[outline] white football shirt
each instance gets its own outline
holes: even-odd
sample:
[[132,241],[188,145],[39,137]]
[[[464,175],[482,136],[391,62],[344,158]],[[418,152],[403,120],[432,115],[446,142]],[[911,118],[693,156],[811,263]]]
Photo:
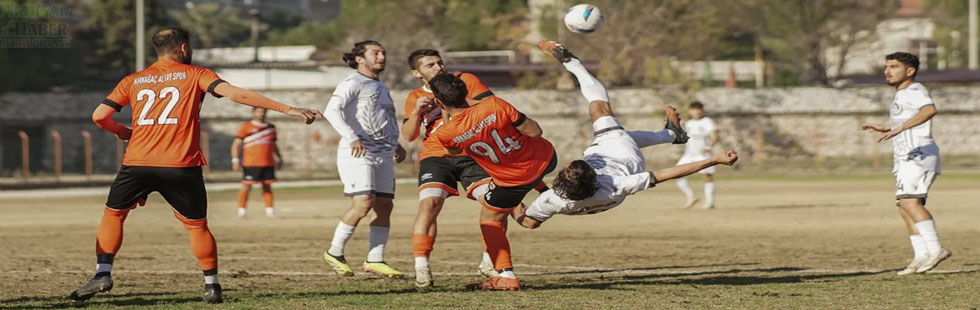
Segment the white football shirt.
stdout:
[[691,157],[693,158],[709,156],[711,153],[704,150],[710,145],[710,134],[716,130],[716,124],[710,117],[703,117],[700,119],[689,119],[684,122],[684,128],[690,138],[685,145],[685,151],[682,157]]
[[[917,114],[923,107],[934,104],[925,86],[920,83],[914,83],[904,89],[897,91],[892,105],[890,111],[890,120],[892,128],[897,128]],[[931,132],[932,126],[932,121],[931,119],[915,127],[905,130],[893,138],[894,154],[896,157],[906,156],[912,151],[928,145],[934,144]]]
[[378,80],[367,77],[356,72],[349,76],[337,86],[324,110],[324,115],[336,131],[341,135],[340,148],[347,148],[353,140],[360,140],[371,154],[378,155],[394,155],[398,142],[399,130],[395,115],[395,106],[387,86]]
[[531,218],[542,222],[557,214],[576,215],[593,214],[605,211],[620,205],[628,196],[650,187],[654,180],[651,174],[644,171],[645,161],[636,143],[625,130],[614,130],[603,133],[594,139],[594,143],[584,151],[583,158],[594,170],[597,175],[598,191],[591,197],[584,200],[574,201],[560,197],[551,189],[544,192],[535,199],[528,208],[525,214]]

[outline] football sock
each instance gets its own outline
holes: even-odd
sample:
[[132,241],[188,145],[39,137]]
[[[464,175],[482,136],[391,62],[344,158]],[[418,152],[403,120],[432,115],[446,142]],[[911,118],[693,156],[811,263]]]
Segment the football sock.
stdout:
[[384,262],[384,248],[389,236],[390,227],[370,226],[369,245],[369,249],[367,257],[367,262]]
[[566,69],[576,77],[580,85],[582,94],[589,102],[596,101],[602,101],[609,102],[609,96],[604,86],[594,77],[588,72],[580,60],[573,57],[571,60],[562,64]]
[[510,254],[510,246],[502,223],[489,221],[480,223],[481,229],[483,235],[486,248],[489,255],[494,264],[494,268],[498,270],[512,268],[512,264]]
[[940,244],[934,221],[930,219],[924,221],[916,222],[915,225],[926,246],[929,255],[938,255],[942,248],[941,244]]
[[508,268],[506,269],[500,270],[499,273],[500,277],[513,279],[517,279],[517,277],[515,273],[512,268]]
[[274,200],[272,191],[271,190],[269,191],[263,191],[262,195],[266,207],[268,208],[272,208],[274,204]]
[[204,273],[204,278],[205,284],[218,284],[218,276],[217,269],[213,269],[211,270],[206,270],[202,273]]
[[[487,253],[486,249],[486,245],[484,248],[484,252],[482,254],[482,261],[485,262],[490,263],[492,266],[493,262],[490,257],[489,253]],[[485,246],[485,243],[484,244]]]
[[249,190],[244,189],[240,189],[237,195],[238,203],[238,207],[241,208],[246,208],[249,194]]
[[640,148],[646,147],[659,144],[665,144],[672,143],[675,139],[675,132],[665,129],[657,132],[647,131],[628,131],[629,136],[635,141]]
[[677,178],[676,183],[677,187],[681,190],[688,199],[693,199],[694,195],[693,191],[690,187],[688,182],[686,178]]
[[348,225],[340,221],[339,221],[332,239],[330,247],[327,252],[332,256],[339,257],[344,255],[344,250],[346,243],[353,233],[355,229],[355,226]]
[[111,266],[114,256],[121,247],[123,239],[123,225],[130,209],[122,210],[117,210],[106,207],[99,227],[97,231],[96,250],[98,264],[108,264],[111,271]]
[[705,204],[709,206],[713,204],[714,200],[715,185],[714,182],[707,182],[704,184]]
[[112,264],[110,263],[97,263],[96,270],[96,274],[107,273],[111,273],[112,269]]
[[424,268],[429,266],[429,258],[427,257],[416,256],[414,259],[416,268]]
[[175,217],[183,223],[185,229],[189,234],[192,253],[194,254],[197,259],[202,270],[208,271],[212,270],[217,271],[218,263],[218,254],[215,240],[209,229],[207,219],[193,220],[187,219],[174,211]]
[[921,236],[922,235],[909,235],[911,243],[914,253],[914,259],[919,259],[928,256],[928,251],[925,242]]
[[435,240],[435,237],[430,236],[426,234],[412,234],[412,249],[414,257],[416,257],[416,261],[420,257],[428,258],[432,252]]

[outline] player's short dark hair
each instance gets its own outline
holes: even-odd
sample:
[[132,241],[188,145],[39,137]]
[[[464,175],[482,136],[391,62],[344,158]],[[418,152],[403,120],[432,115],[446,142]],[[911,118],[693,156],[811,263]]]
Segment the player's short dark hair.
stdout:
[[432,91],[436,98],[440,100],[445,105],[456,108],[464,108],[468,107],[466,100],[467,89],[465,83],[459,78],[452,74],[442,73],[443,74],[438,74],[429,80],[429,84],[432,88]]
[[885,56],[885,60],[895,60],[900,62],[907,66],[915,69],[915,73],[912,75],[914,76],[918,73],[920,62],[916,55],[904,52],[894,52],[896,53],[889,54]]
[[170,28],[166,28],[157,32],[152,38],[153,45],[158,54],[166,54],[175,52],[184,44],[190,44],[190,36],[189,32],[182,28],[178,27],[174,27]]
[[704,109],[704,105],[699,101],[694,101],[690,103],[688,108],[691,109],[698,109],[702,110]]
[[356,56],[364,57],[364,53],[366,52],[366,46],[371,45],[377,46],[381,47],[382,46],[379,42],[372,40],[363,40],[365,41],[356,42],[350,53],[344,53],[342,58],[345,63],[351,68],[356,69],[358,65],[355,59]]
[[598,189],[598,184],[597,176],[594,170],[588,163],[583,160],[576,160],[560,171],[553,181],[553,189],[558,196],[574,201],[587,199],[595,194]]
[[421,49],[414,51],[409,55],[408,62],[412,70],[418,70],[418,61],[422,58],[428,56],[434,56],[441,57],[438,51],[430,49]]

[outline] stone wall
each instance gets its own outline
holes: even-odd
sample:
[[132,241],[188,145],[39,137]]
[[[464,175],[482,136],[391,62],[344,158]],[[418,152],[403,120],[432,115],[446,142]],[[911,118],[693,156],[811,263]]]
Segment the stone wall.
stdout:
[[[758,166],[767,169],[785,169],[819,167],[824,159],[870,163],[876,156],[884,166],[890,164],[890,143],[875,144],[876,135],[860,132],[857,127],[864,122],[885,123],[894,90],[883,87],[838,90],[822,88],[756,89],[708,89],[692,92],[675,89],[614,89],[610,94],[616,114],[627,128],[633,130],[660,130],[663,126],[663,109],[668,103],[684,109],[691,99],[705,102],[707,113],[719,124],[722,148],[734,148],[742,154],[744,167]],[[25,125],[60,131],[64,138],[64,162],[66,174],[82,172],[83,146],[79,130],[92,132],[96,172],[114,172],[117,163],[115,138],[91,124],[90,113],[103,97],[101,93],[62,94],[5,94],[0,97],[0,135],[8,139],[16,127]],[[585,101],[577,91],[531,90],[495,90],[499,96],[509,101],[541,124],[547,138],[554,143],[562,161],[576,159],[591,140]],[[941,113],[934,123],[934,135],[944,157],[976,158],[980,151],[980,90],[968,87],[936,88],[931,92]],[[273,112],[268,115],[279,129],[279,145],[288,165],[284,175],[334,176],[336,149],[339,138],[326,121],[321,121],[309,126]],[[202,111],[202,127],[209,133],[211,170],[219,173],[230,169],[230,146],[237,128],[250,117],[250,108],[208,96]],[[266,91],[265,95],[290,105],[322,109],[331,93],[328,89]],[[667,145],[644,149],[651,167],[672,164],[680,155],[683,146]],[[52,170],[51,137],[41,137],[31,145],[44,149],[39,159],[41,174]],[[392,91],[400,112],[407,91]],[[129,120],[129,108],[118,115],[120,121]],[[10,167],[4,167],[3,176],[12,175]],[[20,154],[0,149],[0,154]],[[780,166],[774,163],[789,163],[793,166]],[[11,143],[4,143],[0,148],[11,147]]]

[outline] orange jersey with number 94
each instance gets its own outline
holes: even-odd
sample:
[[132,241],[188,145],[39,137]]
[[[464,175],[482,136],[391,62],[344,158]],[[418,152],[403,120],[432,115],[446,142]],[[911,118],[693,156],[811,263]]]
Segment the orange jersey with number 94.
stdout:
[[210,69],[163,59],[140,71],[127,76],[121,80],[112,92],[103,102],[119,111],[126,105],[132,105],[132,134],[123,161],[125,166],[188,167],[199,166],[207,164],[200,148],[200,118],[199,114],[204,96],[209,91],[218,98],[213,89],[223,81]]
[[507,102],[497,97],[490,97],[468,108],[448,121],[444,120],[443,126],[435,130],[434,137],[448,150],[460,150],[473,158],[489,174],[496,185],[510,187],[526,185],[538,179],[546,169],[555,153],[553,146],[548,140],[540,137],[532,138],[519,133],[517,127],[527,120],[526,116]]

